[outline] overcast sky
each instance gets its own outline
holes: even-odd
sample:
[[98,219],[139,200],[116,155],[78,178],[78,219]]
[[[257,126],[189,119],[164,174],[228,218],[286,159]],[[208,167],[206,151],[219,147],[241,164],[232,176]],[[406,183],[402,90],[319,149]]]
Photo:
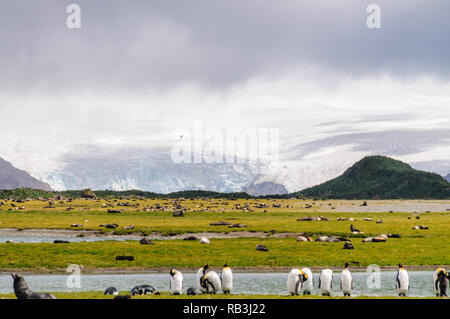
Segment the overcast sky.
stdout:
[[[411,132],[403,138],[410,142],[423,131],[440,132],[448,130],[450,122],[450,2],[446,0],[339,0],[304,1],[300,0],[192,0],[186,1],[158,0],[126,1],[0,0],[0,113],[2,118],[0,154],[21,167],[36,170],[39,165],[55,165],[55,158],[76,144],[142,145],[170,144],[172,133],[181,127],[191,127],[197,119],[212,127],[272,127],[280,129],[282,142],[286,147],[349,133],[356,134],[401,130]],[[430,134],[438,139],[428,147],[422,143],[406,157],[414,162],[414,152],[445,157],[449,145],[448,134]],[[67,29],[66,6],[75,2],[81,6],[81,29]],[[381,29],[368,29],[366,6],[375,2],[381,6]]]

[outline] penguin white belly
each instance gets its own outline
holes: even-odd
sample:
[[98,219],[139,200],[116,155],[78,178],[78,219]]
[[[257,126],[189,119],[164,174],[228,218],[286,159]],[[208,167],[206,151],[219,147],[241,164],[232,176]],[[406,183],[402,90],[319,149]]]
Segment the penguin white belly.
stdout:
[[433,276],[433,287],[435,291],[436,294],[438,295],[440,293],[439,286],[437,282],[439,270],[438,268],[434,273]]
[[206,293],[206,289],[202,287],[201,286],[201,279],[203,276],[203,268],[204,267],[200,268],[197,272],[196,276],[197,288],[200,292],[205,293]]
[[322,295],[327,295],[331,294],[332,285],[333,273],[331,269],[323,269],[320,276],[320,290]]
[[302,283],[302,289],[304,293],[308,293],[309,294],[313,293],[314,289],[314,280],[312,272],[309,268],[302,268],[302,271],[307,275],[307,279]]
[[341,289],[344,294],[351,294],[352,288],[352,276],[349,270],[343,270],[341,276]]
[[398,271],[397,278],[397,292],[400,294],[404,294],[408,291],[409,287],[409,279],[407,271],[403,269],[401,269]]
[[287,284],[287,288],[289,293],[295,295],[300,293],[301,287],[301,283],[300,279],[301,273],[299,269],[292,269],[288,275]]
[[207,286],[208,287],[207,292],[211,293],[215,293],[222,289],[221,285],[221,281],[220,278],[216,272],[212,271],[211,271],[207,273],[206,274],[204,278],[205,283]]
[[171,278],[171,290],[172,294],[177,294],[181,295],[182,294],[183,286],[183,277],[181,273],[180,272],[176,272]]
[[224,268],[222,272],[222,277],[221,275],[222,283],[222,289],[224,293],[231,293],[233,286],[233,279],[232,270],[229,268]]

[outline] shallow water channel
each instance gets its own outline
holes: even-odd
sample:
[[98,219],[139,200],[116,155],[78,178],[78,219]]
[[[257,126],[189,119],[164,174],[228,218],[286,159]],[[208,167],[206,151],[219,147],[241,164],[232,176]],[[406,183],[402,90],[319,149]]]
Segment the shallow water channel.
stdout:
[[[87,274],[81,276],[81,289],[69,289],[66,283],[69,275],[25,275],[25,279],[32,290],[39,291],[67,292],[88,291],[101,291],[110,286],[114,286],[121,291],[129,291],[135,286],[143,284],[149,284],[161,291],[169,291],[169,274],[156,273],[141,274]],[[233,294],[272,294],[287,295],[286,283],[287,279],[287,273],[235,273]],[[395,282],[396,272],[392,271],[380,271],[380,286],[376,288],[369,288],[367,281],[369,274],[365,272],[358,272],[353,273],[354,287],[353,296],[363,295],[368,296],[396,296]],[[410,281],[410,288],[408,296],[421,297],[434,296],[432,271],[409,271]],[[13,293],[13,278],[8,274],[2,274],[0,278],[0,293]],[[184,289],[196,286],[195,273],[184,273]],[[339,289],[340,272],[335,272],[334,277],[332,295],[341,296]],[[314,273],[315,294],[319,294],[318,283],[318,273]]]

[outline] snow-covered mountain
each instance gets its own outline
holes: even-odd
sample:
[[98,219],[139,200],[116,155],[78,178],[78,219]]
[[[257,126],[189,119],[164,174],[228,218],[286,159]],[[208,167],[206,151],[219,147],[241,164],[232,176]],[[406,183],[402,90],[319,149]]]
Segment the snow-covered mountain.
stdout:
[[29,171],[32,175],[49,184],[52,188],[57,190],[82,188],[123,190],[130,189],[139,189],[161,193],[197,189],[224,192],[233,192],[246,191],[254,195],[281,194],[295,192],[325,182],[342,174],[348,168],[367,155],[381,155],[390,157],[410,164],[413,168],[437,173],[445,176],[450,170],[450,149],[444,145],[436,144],[439,139],[450,139],[450,131],[434,131],[390,131],[340,134],[303,142],[301,138],[293,139],[292,143],[285,143],[280,151],[280,162],[267,173],[267,167],[248,163],[240,164],[176,164],[171,160],[169,147],[150,147],[146,148],[130,147],[82,146],[65,152],[54,160],[59,164],[51,169]]
[[449,183],[450,181],[450,173],[445,177],[444,177]]
[[221,192],[237,192],[241,190],[258,176],[258,166],[245,164],[222,164],[186,163],[176,164],[171,159],[169,149],[163,148],[142,149],[136,148],[124,148],[120,149],[109,148],[85,147],[76,151],[76,153],[67,154],[61,157],[61,168],[42,177],[55,189],[61,190],[66,189],[80,189],[88,187],[94,189],[108,189],[117,190],[138,189],[160,193],[167,193],[176,191],[197,189],[202,190],[209,190]]

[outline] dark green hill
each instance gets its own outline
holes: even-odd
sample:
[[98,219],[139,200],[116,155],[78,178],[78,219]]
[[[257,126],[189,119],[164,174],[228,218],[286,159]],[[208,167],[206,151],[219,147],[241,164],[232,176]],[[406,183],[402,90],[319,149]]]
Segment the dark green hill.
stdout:
[[450,185],[444,178],[437,174],[416,170],[407,164],[387,157],[379,156],[369,156],[364,158],[345,171],[343,175],[322,184],[293,194],[294,196],[317,197],[321,197],[341,199],[450,199]]

